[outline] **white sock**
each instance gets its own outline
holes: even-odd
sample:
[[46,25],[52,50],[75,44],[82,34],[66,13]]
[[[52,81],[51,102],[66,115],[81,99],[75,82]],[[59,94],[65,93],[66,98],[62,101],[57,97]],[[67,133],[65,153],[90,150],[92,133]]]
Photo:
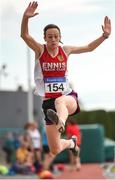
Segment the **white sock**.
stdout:
[[71,139],[70,147],[71,149],[74,148],[75,144],[73,140]]

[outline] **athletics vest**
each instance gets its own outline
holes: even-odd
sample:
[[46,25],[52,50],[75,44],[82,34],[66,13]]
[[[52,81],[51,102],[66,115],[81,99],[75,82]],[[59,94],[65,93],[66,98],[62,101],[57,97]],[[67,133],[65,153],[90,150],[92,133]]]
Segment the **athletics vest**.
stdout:
[[42,54],[39,58],[39,59],[34,62],[36,62],[35,65],[34,75],[36,86],[35,94],[48,98],[56,98],[64,94],[67,94],[71,92],[71,89],[69,88],[67,76],[67,57],[62,47],[60,45],[58,48],[58,54],[54,57],[51,56],[48,52],[48,51],[45,44],[44,46],[44,50]]

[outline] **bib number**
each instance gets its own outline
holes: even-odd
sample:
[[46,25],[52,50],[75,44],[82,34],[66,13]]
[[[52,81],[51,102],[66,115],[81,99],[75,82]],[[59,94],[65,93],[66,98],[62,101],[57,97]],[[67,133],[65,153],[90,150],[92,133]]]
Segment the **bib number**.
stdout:
[[45,92],[48,93],[57,93],[64,92],[66,89],[66,78],[64,77],[57,77],[55,78],[46,78],[44,79],[45,87]]

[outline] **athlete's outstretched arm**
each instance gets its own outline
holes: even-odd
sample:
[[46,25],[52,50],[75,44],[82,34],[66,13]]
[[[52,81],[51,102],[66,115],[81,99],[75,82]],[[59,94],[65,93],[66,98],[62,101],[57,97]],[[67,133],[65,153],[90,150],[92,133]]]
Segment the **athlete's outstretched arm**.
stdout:
[[29,35],[28,24],[29,18],[31,18],[39,14],[36,12],[35,12],[38,6],[38,3],[34,1],[32,3],[30,2],[23,15],[21,26],[21,36],[24,41],[25,41],[28,46],[36,52],[37,51],[41,51],[41,47],[42,45],[36,41]]
[[92,51],[98,47],[104,40],[108,38],[111,33],[111,23],[110,19],[106,16],[104,19],[104,25],[102,25],[102,28],[103,32],[101,36],[87,45],[85,46],[80,47],[74,46],[65,46],[64,48],[68,55],[71,54],[83,53]]

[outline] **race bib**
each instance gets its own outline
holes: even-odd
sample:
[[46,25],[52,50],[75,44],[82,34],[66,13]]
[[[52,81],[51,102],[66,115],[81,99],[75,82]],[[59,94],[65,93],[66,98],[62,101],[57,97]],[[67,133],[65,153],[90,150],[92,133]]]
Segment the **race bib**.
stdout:
[[66,86],[66,77],[47,77],[49,78],[44,78],[45,88],[45,93],[61,93],[65,91],[66,91],[67,87]]

